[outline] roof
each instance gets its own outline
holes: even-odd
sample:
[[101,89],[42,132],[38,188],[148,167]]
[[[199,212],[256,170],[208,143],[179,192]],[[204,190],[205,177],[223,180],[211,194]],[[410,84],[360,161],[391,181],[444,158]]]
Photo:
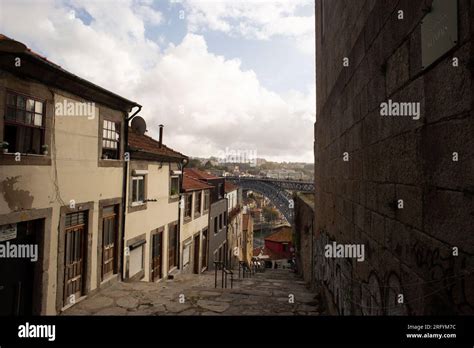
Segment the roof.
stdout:
[[196,168],[185,168],[184,170],[186,174],[196,179],[203,180],[213,179],[217,179],[220,178],[209,173],[203,171]]
[[[0,51],[5,54],[24,55],[25,58],[30,58],[41,65],[27,64],[22,64],[21,73],[44,83],[49,84],[73,93],[86,99],[98,101],[113,108],[115,106],[111,104],[111,100],[114,100],[116,104],[129,109],[142,106],[137,103],[127,99],[76,75],[66,70],[57,64],[54,63],[45,57],[33,51],[24,44],[6,36],[0,33]],[[1,48],[2,44],[9,41],[14,44],[20,50],[13,52],[7,49],[4,53]],[[15,72],[18,68],[7,67],[7,70]],[[51,75],[51,70],[55,71],[56,75]],[[89,92],[94,89],[95,93]]]
[[144,152],[151,155],[156,155],[160,157],[164,157],[169,159],[182,160],[188,157],[170,148],[163,144],[160,146],[160,142],[147,135],[141,135],[137,133],[131,128],[129,126],[129,133],[128,137],[129,141],[129,145],[132,151],[132,158],[134,157],[134,153],[139,152]]
[[230,182],[226,181],[225,182],[225,192],[227,193],[238,190],[238,187]]
[[293,236],[292,228],[287,226],[284,226],[277,229],[279,230],[265,237],[265,241],[282,242],[292,242],[292,234]]
[[183,176],[183,180],[182,189],[186,192],[196,191],[199,190],[211,189],[214,187],[204,183],[204,182],[189,176],[186,172],[185,172]]

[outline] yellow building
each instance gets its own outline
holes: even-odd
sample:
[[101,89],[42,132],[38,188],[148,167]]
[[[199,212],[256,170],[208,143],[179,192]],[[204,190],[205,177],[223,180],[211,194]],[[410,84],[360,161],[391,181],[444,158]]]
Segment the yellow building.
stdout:
[[[118,280],[122,255],[122,235],[124,160],[124,130],[129,112],[139,105],[76,76],[29,50],[23,45],[0,35],[3,51],[0,63],[0,140],[3,149],[0,158],[0,250],[13,250],[23,244],[28,252],[22,258],[0,255],[0,314],[56,314],[80,301],[107,283]],[[27,258],[36,252],[37,260]]]
[[140,279],[146,281],[157,281],[167,277],[178,270],[179,264],[180,232],[179,227],[179,206],[182,171],[183,164],[187,161],[187,157],[165,146],[162,141],[163,127],[160,125],[160,137],[158,141],[148,136],[140,134],[130,128],[129,137],[130,160],[127,167],[127,205],[125,223],[125,252],[124,265],[125,279]]

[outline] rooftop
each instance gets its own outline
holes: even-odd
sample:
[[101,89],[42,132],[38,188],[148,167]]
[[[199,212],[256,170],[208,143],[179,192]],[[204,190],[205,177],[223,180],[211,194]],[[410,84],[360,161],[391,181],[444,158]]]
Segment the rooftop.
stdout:
[[209,185],[204,182],[189,176],[189,175],[185,172],[183,176],[183,182],[182,187],[185,192],[190,192],[200,190],[211,189],[214,187]]
[[1,67],[15,74],[19,73],[25,76],[72,93],[89,100],[96,101],[113,108],[127,109],[127,111],[140,105],[78,76],[68,71],[41,55],[35,52],[22,43],[8,37],[0,33],[0,52],[8,58],[8,55],[20,56],[31,64],[22,64],[21,68],[6,63],[8,59],[2,62]]
[[282,242],[292,242],[292,234],[293,236],[292,228],[287,226],[282,226],[277,229],[277,231],[265,237],[265,241]]
[[188,157],[170,148],[163,144],[160,145],[159,141],[156,140],[149,136],[145,135],[141,135],[137,133],[131,128],[129,128],[129,145],[132,151],[145,153],[158,156],[176,160],[182,160]]
[[225,192],[227,193],[238,190],[238,187],[230,182],[226,181],[225,182]]
[[204,171],[200,170],[196,168],[185,168],[184,171],[187,175],[196,179],[203,180],[214,179],[218,179],[218,177]]

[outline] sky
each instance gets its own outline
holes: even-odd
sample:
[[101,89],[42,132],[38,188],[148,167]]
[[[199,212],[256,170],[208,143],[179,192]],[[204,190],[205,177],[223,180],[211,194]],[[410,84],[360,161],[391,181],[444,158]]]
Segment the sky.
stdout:
[[313,162],[313,126],[315,119],[315,34],[314,1],[308,0],[80,0],[0,0],[0,33],[24,43],[30,48],[75,74],[138,103],[143,106],[140,114],[147,122],[148,135],[157,138],[159,123],[164,125],[164,144],[191,157],[208,157],[232,151],[251,151],[259,157],[274,161]]

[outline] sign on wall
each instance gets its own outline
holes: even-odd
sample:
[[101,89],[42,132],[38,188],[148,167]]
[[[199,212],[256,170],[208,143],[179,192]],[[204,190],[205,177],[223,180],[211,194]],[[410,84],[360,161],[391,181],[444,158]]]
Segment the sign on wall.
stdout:
[[0,242],[1,242],[14,239],[17,237],[17,225],[16,223],[14,224],[9,224],[0,226]]
[[423,18],[421,26],[422,65],[423,70],[428,67],[440,57],[447,52],[457,44],[458,36],[458,0],[433,0],[431,11]]

